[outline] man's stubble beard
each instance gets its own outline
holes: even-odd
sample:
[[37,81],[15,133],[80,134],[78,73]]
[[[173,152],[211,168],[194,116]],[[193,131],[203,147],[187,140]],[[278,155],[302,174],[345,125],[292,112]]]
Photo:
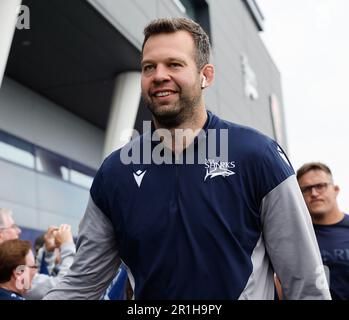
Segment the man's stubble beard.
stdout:
[[166,107],[165,106],[166,110],[162,110],[162,106],[157,104],[152,103],[152,100],[148,98],[143,100],[147,101],[146,102],[148,108],[157,122],[161,127],[169,129],[178,127],[183,123],[189,120],[193,119],[196,110],[199,105],[201,98],[201,91],[197,91],[197,94],[191,98],[186,96],[181,96],[181,92],[179,92],[179,98],[171,108]]

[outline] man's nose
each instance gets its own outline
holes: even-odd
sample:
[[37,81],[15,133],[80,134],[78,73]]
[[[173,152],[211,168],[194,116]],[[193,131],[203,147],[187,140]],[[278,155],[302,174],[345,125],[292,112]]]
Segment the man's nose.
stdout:
[[311,187],[310,193],[311,191],[311,196],[316,197],[319,193],[316,189],[315,187]]
[[160,65],[157,65],[154,75],[154,82],[158,82],[169,81],[171,78],[168,72],[168,70],[165,66],[158,64]]

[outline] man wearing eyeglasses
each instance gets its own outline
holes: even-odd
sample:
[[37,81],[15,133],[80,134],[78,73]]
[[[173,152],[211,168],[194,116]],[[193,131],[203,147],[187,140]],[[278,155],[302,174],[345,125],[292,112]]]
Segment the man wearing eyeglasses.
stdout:
[[[33,279],[32,279],[30,288],[24,292],[24,297],[27,299],[34,300],[41,299],[49,290],[53,288],[68,271],[73,261],[76,251],[70,224],[63,224],[58,228],[54,228],[51,231],[52,235],[54,232],[53,241],[54,242],[52,251],[56,247],[60,249],[60,254],[61,260],[59,266],[59,270],[56,276],[52,276],[37,273]],[[12,240],[18,239],[21,232],[21,230],[15,223],[12,217],[12,212],[10,209],[0,208],[0,244]]]
[[36,274],[37,270],[33,253],[31,249],[31,243],[27,241],[15,239],[7,240],[0,244],[0,300],[26,300],[23,296],[31,286],[32,281]]
[[328,268],[329,274],[329,282],[331,294],[333,299],[349,300],[349,216],[343,213],[339,208],[337,201],[337,197],[340,190],[338,186],[334,184],[331,171],[327,165],[319,162],[311,162],[303,165],[297,172],[297,179],[308,209],[311,216],[315,232],[324,264]]
[[21,232],[21,229],[15,224],[13,219],[12,216],[12,211],[8,209],[4,208],[0,208],[0,243],[1,243],[8,240],[18,239]]

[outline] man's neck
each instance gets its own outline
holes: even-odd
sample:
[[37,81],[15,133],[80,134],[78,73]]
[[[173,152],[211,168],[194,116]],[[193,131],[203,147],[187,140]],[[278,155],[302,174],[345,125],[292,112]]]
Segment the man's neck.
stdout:
[[332,212],[327,214],[321,215],[314,215],[312,216],[312,220],[313,224],[320,225],[330,225],[335,224],[339,222],[343,219],[344,215],[344,213],[339,210],[336,210]]
[[[177,154],[179,154],[191,144],[200,131],[204,126],[207,120],[207,112],[204,106],[200,106],[194,116],[190,119],[189,119],[175,127],[167,128],[160,125],[155,118],[154,122],[155,128],[161,132],[161,130],[167,130],[170,132],[171,140],[164,138],[163,142],[165,146],[173,151]],[[185,137],[184,139],[181,137]]]

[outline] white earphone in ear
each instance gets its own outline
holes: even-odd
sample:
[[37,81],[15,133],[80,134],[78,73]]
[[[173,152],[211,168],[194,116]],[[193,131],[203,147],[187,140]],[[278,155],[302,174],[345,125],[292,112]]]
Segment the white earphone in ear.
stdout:
[[201,89],[205,88],[206,84],[206,80],[207,80],[205,76],[203,76],[201,88],[203,88]]

